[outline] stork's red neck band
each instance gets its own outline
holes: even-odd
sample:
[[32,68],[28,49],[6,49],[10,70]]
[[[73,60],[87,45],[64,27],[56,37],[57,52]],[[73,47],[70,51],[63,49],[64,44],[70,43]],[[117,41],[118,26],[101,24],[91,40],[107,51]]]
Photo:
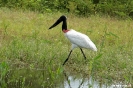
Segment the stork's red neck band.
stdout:
[[62,30],[64,33],[68,32],[70,30],[64,30],[66,29]]

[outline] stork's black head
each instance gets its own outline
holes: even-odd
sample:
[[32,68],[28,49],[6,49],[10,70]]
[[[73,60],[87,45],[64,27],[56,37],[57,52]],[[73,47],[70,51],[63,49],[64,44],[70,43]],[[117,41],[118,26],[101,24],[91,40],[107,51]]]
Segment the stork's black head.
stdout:
[[66,20],[67,20],[66,16],[62,15],[50,28],[48,29],[51,29],[56,26],[63,21],[62,28],[62,30],[67,30],[67,24]]

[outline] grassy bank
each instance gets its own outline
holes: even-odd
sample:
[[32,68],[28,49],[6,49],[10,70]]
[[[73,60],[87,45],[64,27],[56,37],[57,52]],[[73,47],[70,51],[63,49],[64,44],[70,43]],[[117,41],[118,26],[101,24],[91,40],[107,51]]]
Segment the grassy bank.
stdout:
[[[0,66],[2,74],[1,79],[5,85],[2,86],[7,86],[6,83],[8,81],[9,84],[15,81],[10,81],[10,79],[16,80],[15,76],[20,79],[20,75],[15,74],[15,71],[11,72],[12,70],[17,69],[40,69],[45,70],[44,77],[40,77],[45,80],[40,85],[45,87],[50,86],[55,86],[55,82],[60,78],[61,79],[57,81],[61,81],[63,69],[76,73],[81,72],[89,77],[91,75],[97,78],[103,82],[104,78],[107,81],[111,82],[115,80],[118,81],[125,81],[133,83],[132,77],[133,77],[133,38],[133,21],[129,20],[118,20],[114,18],[99,16],[98,15],[85,18],[77,17],[71,14],[66,14],[68,19],[68,28],[72,28],[80,32],[87,34],[96,45],[98,49],[98,53],[92,52],[94,51],[83,49],[88,59],[85,61],[79,49],[75,49],[71,56],[71,57],[64,67],[61,65],[66,58],[69,52],[71,45],[69,41],[65,38],[61,30],[61,25],[51,30],[47,29],[64,13],[49,13],[41,14],[36,12],[24,11],[19,11],[11,10],[4,8],[0,10],[0,16],[1,14],[0,21],[0,60],[1,62]],[[26,76],[25,75],[21,81],[24,83],[27,81]],[[13,74],[9,74],[9,80],[3,80],[7,78],[7,74],[8,72]],[[52,80],[47,82],[47,79]],[[21,75],[24,72],[22,71]],[[28,74],[31,75],[33,74]],[[22,84],[25,85],[27,84]]]

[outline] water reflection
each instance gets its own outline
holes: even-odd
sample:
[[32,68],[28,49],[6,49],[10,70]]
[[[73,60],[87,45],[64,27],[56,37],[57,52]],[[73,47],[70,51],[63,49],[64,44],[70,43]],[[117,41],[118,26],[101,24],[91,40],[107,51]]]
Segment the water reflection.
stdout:
[[66,79],[65,81],[64,79],[64,88],[102,88],[98,86],[100,86],[98,82],[93,80],[92,77],[86,78],[85,77],[80,75],[81,76],[76,78],[76,76],[72,76],[68,75],[67,74],[64,70],[64,75]]
[[130,83],[125,83],[125,84],[120,82],[118,83],[113,83],[109,85],[108,83],[102,84],[96,80],[95,81],[91,75],[90,77],[88,76],[86,77],[82,72],[78,73],[78,72],[73,73],[73,71],[65,70],[63,70],[63,72],[58,73],[58,70],[54,70],[50,69],[49,70],[41,69],[43,70],[33,69],[13,69],[15,70],[10,70],[4,77],[3,75],[2,83],[0,83],[0,87],[1,88],[2,85],[4,85],[7,87],[2,87],[5,88],[128,88],[126,87],[130,88],[132,87]]
[[79,74],[77,78],[76,75],[74,75],[66,74],[68,73],[64,71],[64,78],[65,76],[64,84],[64,88],[131,88],[132,87],[130,83],[125,84],[121,82],[117,83],[113,83],[109,85],[110,84],[99,84],[101,83],[97,81],[92,78],[92,76],[91,76],[88,78],[87,78],[83,76],[81,74],[79,78]]
[[[64,71],[64,75],[66,79],[64,83],[64,87],[67,88],[73,88],[71,87],[75,88],[79,88],[82,87],[83,83],[84,85],[86,80],[85,78],[81,79],[77,79],[72,76],[67,76],[67,75]],[[76,84],[76,85],[75,86],[75,84]]]

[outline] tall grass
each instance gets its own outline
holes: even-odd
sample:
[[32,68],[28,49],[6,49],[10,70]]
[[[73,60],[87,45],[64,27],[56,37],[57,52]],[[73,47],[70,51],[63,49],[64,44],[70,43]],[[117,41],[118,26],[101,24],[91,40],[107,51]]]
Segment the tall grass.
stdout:
[[[36,12],[24,11],[20,11],[10,10],[6,8],[1,8],[0,13],[1,17],[0,18],[0,61],[8,64],[8,68],[10,72],[10,70],[23,68],[28,69],[40,69],[45,70],[40,74],[44,74],[45,76],[40,78],[46,80],[39,84],[44,87],[55,86],[57,81],[61,81],[62,74],[63,68],[62,63],[66,58],[69,52],[71,45],[69,41],[65,38],[61,30],[61,24],[53,29],[49,30],[48,29],[63,13],[47,13],[41,14]],[[111,82],[114,80],[122,81],[126,81],[132,83],[133,83],[132,77],[133,75],[133,47],[133,22],[130,20],[119,20],[115,18],[106,17],[97,15],[86,18],[81,17],[77,17],[72,14],[66,14],[68,19],[68,28],[72,28],[89,36],[96,45],[98,49],[98,53],[92,52],[94,51],[83,49],[88,59],[85,61],[79,49],[75,49],[71,56],[71,57],[64,67],[66,69],[72,72],[83,72],[83,74],[91,75],[100,80],[107,79]],[[17,79],[16,77],[20,78],[22,82],[21,86],[25,85],[27,80],[25,75],[22,79],[18,76],[14,77],[16,71],[13,71],[11,75],[10,79]],[[14,80],[10,81],[8,79],[8,87],[12,83],[14,83]],[[31,73],[27,75],[30,76],[40,77]],[[29,81],[27,85],[31,86]],[[17,73],[22,75],[23,72]],[[4,81],[4,78],[0,79]],[[46,81],[50,79],[52,81]],[[2,70],[1,68],[1,72],[3,72]],[[5,77],[6,79],[6,74]]]

